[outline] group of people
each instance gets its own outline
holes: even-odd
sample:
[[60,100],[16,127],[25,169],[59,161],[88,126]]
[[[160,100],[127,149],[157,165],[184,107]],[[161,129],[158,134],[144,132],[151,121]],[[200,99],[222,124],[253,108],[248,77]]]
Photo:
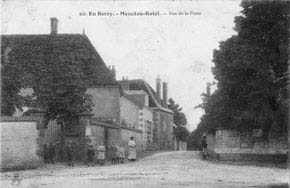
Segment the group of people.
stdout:
[[[106,149],[102,142],[97,147],[96,151],[93,146],[94,145],[89,145],[89,148],[87,152],[87,162],[88,166],[93,166],[96,162],[101,165],[105,165],[104,164],[106,157]],[[111,163],[112,164],[120,163],[124,163],[125,161],[125,148],[117,145],[116,142],[112,142],[111,146],[108,149],[107,155],[108,159]],[[130,139],[128,143],[128,161],[132,161],[136,160],[137,156],[136,149],[136,142],[134,141],[134,137],[130,137]]]
[[[89,145],[87,152],[87,162],[88,166],[94,166],[97,162],[97,164],[104,165],[105,164],[105,160],[107,159],[112,163],[110,164],[123,163],[125,162],[125,148],[123,147],[118,146],[114,140],[111,145],[108,147],[108,151],[106,151],[106,146],[101,141],[98,146],[94,147],[92,146],[94,145]],[[45,163],[50,163],[54,164],[54,160],[56,151],[56,146],[58,142],[54,144],[52,143],[46,143],[44,146],[44,159]],[[66,147],[68,163],[69,166],[74,166],[75,156],[75,152],[76,144],[70,140],[69,140]],[[131,161],[135,161],[137,157],[136,148],[136,143],[134,139],[134,137],[130,137],[130,139],[128,143],[128,160]]]

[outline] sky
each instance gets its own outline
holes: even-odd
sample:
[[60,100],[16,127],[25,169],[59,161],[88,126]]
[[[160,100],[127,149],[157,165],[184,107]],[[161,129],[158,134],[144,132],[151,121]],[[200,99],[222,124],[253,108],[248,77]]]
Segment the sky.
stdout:
[[[183,109],[188,121],[187,127],[190,131],[194,130],[200,121],[204,110],[193,108],[202,102],[200,95],[205,91],[207,82],[215,81],[210,70],[213,66],[212,57],[213,49],[218,49],[219,43],[237,33],[233,30],[234,24],[234,17],[240,15],[240,1],[227,0],[157,1],[150,0],[144,1],[127,1],[123,0],[109,1],[58,1],[54,0],[41,2],[25,0],[18,1],[2,1],[1,34],[50,34],[50,17],[57,17],[59,21],[58,26],[58,33],[85,33],[101,56],[107,66],[115,65],[118,80],[124,76],[130,79],[145,79],[154,89],[157,76],[163,81],[168,83],[168,97],[174,99]],[[159,11],[161,16],[121,16],[116,14],[122,11],[131,12]],[[107,13],[115,13],[115,16],[98,16],[98,12]],[[89,16],[89,12],[95,12],[97,16]],[[190,14],[190,12],[198,12],[198,14]],[[86,16],[80,14],[86,12]],[[178,15],[170,15],[175,12]],[[179,15],[181,11],[183,15]]]

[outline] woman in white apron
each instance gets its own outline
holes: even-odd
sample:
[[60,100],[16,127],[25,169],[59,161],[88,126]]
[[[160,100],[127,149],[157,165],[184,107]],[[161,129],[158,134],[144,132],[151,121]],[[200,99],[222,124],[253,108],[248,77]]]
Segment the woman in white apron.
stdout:
[[128,159],[130,161],[135,161],[137,157],[136,150],[136,142],[134,141],[134,137],[130,137],[130,139],[128,143],[128,154],[129,152]]

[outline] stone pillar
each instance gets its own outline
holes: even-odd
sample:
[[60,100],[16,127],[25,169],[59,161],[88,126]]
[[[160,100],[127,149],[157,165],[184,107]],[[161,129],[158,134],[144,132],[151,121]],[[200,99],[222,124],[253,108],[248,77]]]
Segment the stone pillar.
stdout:
[[86,154],[88,147],[89,144],[91,144],[91,135],[89,135],[89,130],[91,125],[90,124],[90,120],[93,115],[94,114],[88,113],[81,113],[83,114],[79,114],[79,145],[77,153],[78,151],[79,153],[79,160],[85,162],[86,160]]

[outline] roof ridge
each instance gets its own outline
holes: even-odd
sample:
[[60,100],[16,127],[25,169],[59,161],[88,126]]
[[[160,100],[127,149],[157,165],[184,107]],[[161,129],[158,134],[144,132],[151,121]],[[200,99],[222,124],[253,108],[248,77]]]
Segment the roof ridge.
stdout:
[[1,36],[67,36],[72,35],[83,36],[83,34],[75,33],[63,33],[54,35],[48,34],[1,34]]

